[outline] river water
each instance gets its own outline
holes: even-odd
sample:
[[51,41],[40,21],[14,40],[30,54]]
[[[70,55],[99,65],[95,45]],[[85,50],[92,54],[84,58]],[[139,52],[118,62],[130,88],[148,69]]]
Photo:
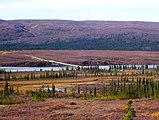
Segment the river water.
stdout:
[[[13,72],[17,72],[18,70],[18,72],[33,71],[51,71],[52,70],[57,71],[62,70],[66,70],[67,66],[63,67],[0,67],[0,70],[5,70],[7,72],[11,72],[9,71]],[[109,66],[113,67],[113,65],[109,65],[105,66],[91,66],[93,67],[97,67],[101,69],[108,69],[111,67]],[[157,65],[147,65],[148,67],[148,69],[157,68]],[[120,65],[123,69],[124,66],[130,68],[133,66],[131,65]],[[135,65],[136,68],[140,68],[144,65]],[[74,68],[72,69],[77,69],[77,67],[69,67],[67,68],[71,69]],[[79,66],[82,67],[91,67],[89,66]],[[119,68],[119,65],[115,65],[118,66]],[[145,68],[145,65],[144,66]]]

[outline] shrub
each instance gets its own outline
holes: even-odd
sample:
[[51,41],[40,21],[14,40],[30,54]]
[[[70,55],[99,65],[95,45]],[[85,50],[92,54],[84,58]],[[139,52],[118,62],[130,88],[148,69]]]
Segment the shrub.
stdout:
[[8,98],[0,98],[0,104],[6,105],[9,104],[19,104],[24,102],[20,100],[15,100]]
[[133,107],[132,109],[132,100],[129,100],[126,104],[126,110],[127,112],[123,119],[124,120],[133,120],[133,117],[137,116],[135,115],[135,111]]

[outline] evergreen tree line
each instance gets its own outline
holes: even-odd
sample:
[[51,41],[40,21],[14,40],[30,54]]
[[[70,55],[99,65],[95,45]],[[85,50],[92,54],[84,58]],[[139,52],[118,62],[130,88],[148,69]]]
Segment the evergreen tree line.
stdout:
[[149,76],[153,76],[158,75],[158,71],[157,69],[152,71],[153,70],[149,71],[151,70],[147,71],[144,70],[146,69],[141,70],[137,72],[126,73],[126,71],[121,71],[117,69],[114,69],[110,71],[100,69],[96,68],[86,68],[83,70],[78,71],[74,70],[67,70],[55,71],[57,72],[53,71],[44,71],[41,73],[40,74],[36,73],[30,73],[23,75],[17,75],[13,73],[9,72],[5,72],[3,76],[2,78],[1,76],[1,80],[6,80],[4,81],[13,80],[26,80],[43,79],[47,79],[51,78],[49,79],[59,78],[74,77],[78,77],[83,76],[87,77],[92,76],[137,76],[146,75],[147,77]]
[[[70,96],[73,97],[84,97],[84,99],[90,98],[94,97],[92,98],[113,99],[119,98],[122,99],[128,98],[129,99],[140,98],[144,98],[155,99],[159,98],[159,81],[154,81],[153,79],[139,78],[135,79],[131,79],[131,80],[126,77],[125,77],[118,80],[112,80],[109,84],[105,85],[103,85],[103,87],[97,89],[97,87],[89,88],[80,88],[80,85],[77,86],[77,89],[73,88],[70,90],[69,88],[67,91],[66,87],[63,92],[67,94],[62,97]],[[52,97],[58,97],[58,93],[57,95],[55,90],[55,86],[53,83],[52,86],[46,86],[48,87],[42,86],[42,88],[41,89],[37,89],[36,91],[29,90],[31,91],[26,91],[26,93],[31,95],[33,100],[43,100],[43,98]],[[1,93],[2,97],[6,97],[10,95],[15,94],[19,95],[20,93],[18,88],[15,90],[12,85],[10,85],[6,80],[5,84],[3,92],[2,90]],[[48,89],[43,89],[46,88]]]
[[11,95],[16,95],[14,94],[19,95],[20,93],[19,89],[17,86],[16,90],[13,85],[10,85],[10,83],[6,81],[4,85],[4,89],[0,91],[0,99],[1,97],[4,98],[8,98],[10,94]]
[[11,80],[29,80],[38,79],[57,78],[72,77],[77,77],[78,75],[76,71],[75,70],[71,71],[61,70],[63,71],[56,71],[58,72],[52,71],[45,71],[39,74],[33,73],[34,72],[30,73],[29,73],[25,75],[17,75],[13,73],[12,75],[11,72],[7,73],[7,72],[4,73],[4,77],[1,79],[6,81]]
[[90,96],[90,95],[94,97],[103,97],[108,98],[106,97],[113,98],[133,98],[131,99],[138,98],[145,98],[154,99],[159,98],[159,81],[155,81],[151,79],[142,78],[132,79],[131,81],[127,78],[126,77],[119,80],[112,80],[109,85],[102,86],[98,91],[96,87],[90,89],[86,88],[82,90],[80,88],[80,84],[75,92],[74,90],[74,93],[79,93],[86,92],[86,94]]
[[[41,89],[36,89],[38,90],[32,91],[33,90],[26,91],[26,95],[27,94],[31,95],[32,99],[32,101],[44,101],[44,98],[53,97],[58,97],[56,93],[55,94],[56,90],[55,92],[55,86],[53,83],[51,87],[49,86],[45,86],[43,85]],[[46,87],[47,89],[48,90],[45,89]]]

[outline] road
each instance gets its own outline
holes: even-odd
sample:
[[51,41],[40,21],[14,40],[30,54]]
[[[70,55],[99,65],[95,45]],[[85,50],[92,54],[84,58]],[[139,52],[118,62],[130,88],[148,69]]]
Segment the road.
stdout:
[[26,55],[24,56],[31,57],[33,59],[41,61],[49,62],[61,65],[70,66],[74,67],[78,67],[80,65],[71,64],[63,62],[61,62],[53,60],[49,60],[42,58],[30,55]]

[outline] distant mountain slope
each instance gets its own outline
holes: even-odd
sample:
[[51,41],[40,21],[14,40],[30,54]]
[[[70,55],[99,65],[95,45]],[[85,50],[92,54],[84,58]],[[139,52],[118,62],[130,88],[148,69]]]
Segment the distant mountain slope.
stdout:
[[78,21],[56,20],[9,20],[11,21],[0,20],[0,50],[17,49],[80,49],[113,50],[148,50],[159,51],[159,23],[155,22],[131,22],[109,21]]

